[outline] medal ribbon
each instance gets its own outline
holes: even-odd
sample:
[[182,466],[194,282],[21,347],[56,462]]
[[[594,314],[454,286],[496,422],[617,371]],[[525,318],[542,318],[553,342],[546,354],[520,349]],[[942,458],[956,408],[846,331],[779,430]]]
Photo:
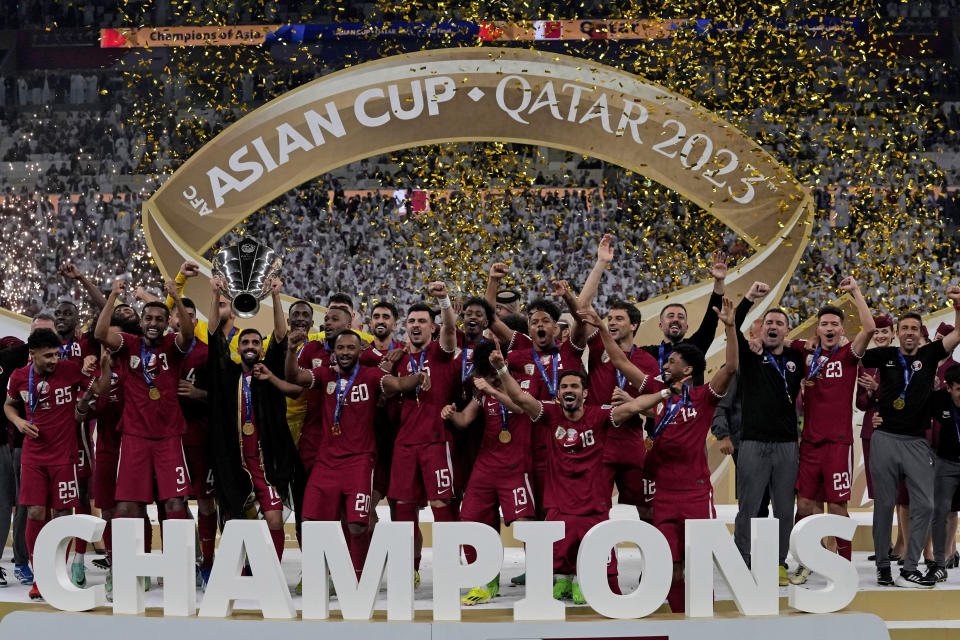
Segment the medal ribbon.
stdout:
[[348,393],[352,387],[360,369],[360,365],[357,365],[345,387],[341,390],[341,378],[338,367],[336,386],[336,402],[334,418],[334,425],[340,425],[340,416]]
[[252,395],[247,376],[241,371],[241,384],[243,399],[243,415],[244,423],[248,423],[252,422]]
[[62,359],[70,359],[72,351],[72,346],[76,343],[76,339],[72,338],[69,343],[61,345],[59,349],[59,357]]
[[146,349],[146,344],[145,339],[141,339],[141,363],[143,376],[146,383],[150,389],[155,388],[152,375],[147,370],[149,360],[147,359],[153,357],[154,349],[150,349],[149,353]]
[[776,358],[768,351],[764,351],[765,358],[776,370],[781,376],[788,399],[792,400],[790,395],[784,358],[782,355]]
[[903,401],[908,388],[911,382],[915,372],[909,367],[901,351],[897,349],[898,358],[904,372],[904,387],[899,396],[899,400]]
[[669,356],[673,350],[667,351],[665,345],[666,343],[662,341],[658,348],[658,362],[662,371],[663,366],[666,362]]
[[[615,369],[617,384],[618,388],[623,389],[625,388],[626,380],[625,376],[619,369]],[[635,346],[632,346],[628,355],[628,359],[632,361],[632,357],[634,352]],[[662,349],[662,343],[661,346]]]
[[299,359],[301,353],[306,345],[310,340],[309,339],[309,335],[308,335],[304,342],[301,344],[297,351],[297,358]]
[[506,408],[503,404],[498,401],[498,404],[501,417],[501,432],[509,432],[508,423],[508,412]]
[[668,403],[663,415],[657,423],[655,428],[649,439],[652,440],[659,436],[672,422],[675,418],[681,407],[690,405],[689,393],[687,385],[683,383],[680,396],[675,402],[672,398]]
[[548,392],[552,398],[556,397],[558,386],[558,370],[559,354],[555,353],[550,355],[551,360],[552,374],[551,378],[548,377],[541,361],[535,350],[531,349],[531,356],[539,372],[547,387]]
[[184,361],[188,357],[194,348],[197,341],[197,337],[194,337],[188,349],[185,353],[183,357]]
[[811,380],[816,377],[822,367],[836,352],[839,348],[839,344],[835,346],[825,360],[821,361],[820,359],[822,352],[822,345],[818,345],[814,353],[813,360],[809,373],[806,378],[807,380]]
[[30,415],[29,418],[30,423],[33,424],[35,412],[39,402],[39,395],[36,391],[34,383],[34,366],[31,364],[29,372],[28,383],[28,402]]
[[[423,367],[426,353],[426,349],[420,352],[419,362],[415,361],[412,355],[410,357],[410,364],[412,372],[414,375],[418,374]],[[416,394],[419,395],[420,391],[420,385],[418,385],[416,389]]]

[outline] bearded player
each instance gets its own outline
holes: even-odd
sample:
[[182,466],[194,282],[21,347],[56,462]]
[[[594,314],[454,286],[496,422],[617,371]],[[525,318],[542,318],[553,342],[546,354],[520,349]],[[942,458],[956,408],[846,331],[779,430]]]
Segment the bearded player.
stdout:
[[307,412],[321,412],[321,439],[305,491],[303,511],[304,520],[338,521],[345,517],[348,533],[348,547],[358,578],[362,572],[370,539],[368,535],[376,446],[374,431],[376,407],[381,396],[430,389],[428,370],[421,369],[417,374],[398,378],[377,367],[361,366],[359,361],[364,342],[356,332],[348,329],[337,334],[334,349],[335,367],[321,365],[308,371],[299,367],[293,357],[305,334],[297,330],[290,334],[285,370],[287,380],[302,387],[318,390],[322,395],[322,405],[310,405]]
[[[74,405],[87,376],[82,363],[76,360],[60,360],[61,338],[50,329],[36,329],[29,337],[27,343],[32,361],[12,374],[8,382],[4,412],[7,419],[25,436],[22,453],[19,503],[27,507],[26,541],[31,565],[37,537],[46,520],[48,508],[53,518],[71,514],[78,501],[76,468],[78,453]],[[29,595],[32,600],[43,597],[35,581]]]
[[[436,327],[431,309],[426,304],[415,304],[409,308],[405,323],[409,352],[398,362],[397,371],[400,376],[417,375],[422,371],[427,372],[431,380],[429,389],[419,388],[412,392],[402,394],[401,421],[394,447],[388,496],[396,501],[396,520],[415,522],[419,504],[425,499],[429,501],[435,522],[448,522],[456,520],[451,503],[454,490],[454,481],[450,447],[451,435],[441,416],[442,408],[454,398],[459,378],[458,363],[455,358],[456,344],[456,320],[445,283],[433,281],[428,287],[428,292],[439,300],[443,321],[438,340],[431,340]],[[419,568],[415,558],[415,583],[419,583]]]
[[552,500],[545,519],[565,522],[565,538],[554,544],[554,599],[571,597],[576,604],[584,604],[585,600],[575,576],[577,555],[583,536],[595,525],[608,519],[611,502],[608,479],[603,463],[604,441],[609,428],[616,428],[640,412],[651,408],[663,400],[667,393],[643,396],[615,407],[583,405],[587,394],[587,377],[581,370],[568,370],[558,374],[556,399],[542,402],[526,392],[512,376],[500,351],[495,348],[489,358],[507,395],[534,423],[533,428],[548,432],[548,465],[546,489]]
[[153,302],[145,304],[141,321],[143,337],[110,329],[112,305],[125,288],[124,282],[118,280],[114,283],[106,304],[97,321],[95,336],[110,351],[128,362],[129,374],[123,378],[124,408],[120,459],[117,474],[117,517],[144,517],[146,504],[154,500],[154,478],[157,486],[157,498],[163,502],[167,519],[186,519],[185,499],[191,483],[182,444],[186,424],[178,399],[181,363],[194,338],[194,327],[173,282],[167,284],[167,293],[172,297],[179,317],[180,333],[164,335],[169,319],[169,311],[163,303]]
[[[513,521],[534,519],[536,512],[530,476],[531,456],[531,425],[529,419],[507,395],[489,361],[491,352],[498,347],[489,340],[479,345],[474,352],[475,370],[473,374],[473,384],[478,394],[459,412],[455,403],[444,407],[442,417],[461,430],[469,428],[481,418],[482,439],[481,446],[468,481],[460,513],[460,520],[487,524],[499,532],[501,512],[508,527]],[[486,585],[473,588],[461,601],[467,605],[481,604],[497,596],[499,590],[499,575]],[[468,564],[476,561],[476,550],[465,545],[464,552]]]
[[[667,598],[673,613],[684,611],[684,544],[686,519],[716,518],[705,444],[717,405],[726,393],[739,365],[739,350],[734,320],[734,307],[729,299],[723,298],[722,309],[713,309],[726,328],[726,361],[708,384],[694,385],[689,383],[704,376],[705,356],[692,343],[681,343],[675,346],[664,365],[662,373],[664,383],[668,385],[669,402],[657,407],[654,426],[646,442],[649,451],[645,464],[645,473],[656,482],[658,488],[653,498],[653,524],[667,537],[674,563],[672,584]],[[623,375],[645,391],[650,377],[624,357],[618,354],[614,362]],[[594,312],[580,312],[584,321],[600,326],[600,321]],[[615,391],[615,401],[633,401],[624,391]],[[639,397],[653,400],[659,397],[660,392]],[[611,336],[606,332],[606,342],[611,342]],[[611,343],[607,349],[616,352]]]
[[[793,341],[792,348],[806,351],[804,380],[802,390],[804,421],[801,437],[797,483],[797,517],[801,518],[814,514],[823,496],[829,513],[846,517],[852,483],[853,399],[857,383],[860,360],[875,331],[874,319],[855,280],[847,276],[839,286],[852,296],[859,314],[862,327],[852,341],[842,346],[844,312],[836,306],[825,306],[818,313],[815,347],[803,341]],[[852,546],[850,541],[837,538],[826,543],[829,548],[834,548],[847,560],[851,559]],[[790,582],[797,585],[805,582],[811,571],[799,564]]]

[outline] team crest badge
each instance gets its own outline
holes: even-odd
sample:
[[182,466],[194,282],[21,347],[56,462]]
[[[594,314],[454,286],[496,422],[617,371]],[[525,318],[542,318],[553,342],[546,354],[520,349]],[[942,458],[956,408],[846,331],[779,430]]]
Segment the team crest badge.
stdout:
[[605,349],[601,357],[601,362],[603,363],[607,363],[610,361],[610,357],[607,351]]
[[558,426],[555,432],[555,439],[562,441],[566,435],[566,430],[562,426]]
[[132,368],[136,368],[140,365],[140,360],[139,356],[133,355],[131,356],[130,357],[130,367]]
[[787,371],[792,373],[796,371],[796,364],[791,361],[787,361],[785,367]]
[[520,387],[525,390],[528,390],[530,387],[530,380],[524,380],[520,382]]
[[923,365],[921,361],[917,360],[911,364],[911,369],[916,372],[921,370]]
[[562,440],[561,444],[565,447],[571,447],[576,445],[580,440],[580,434],[577,430],[572,428],[568,428],[565,432],[565,436]]
[[20,393],[23,401],[25,402],[29,402],[29,392],[26,390],[22,390]]
[[314,358],[312,361],[312,368],[317,368],[321,366],[322,366],[322,359],[318,358]]
[[49,383],[46,381],[40,381],[37,385],[37,390],[38,394],[44,394],[48,393],[49,389]]
[[330,381],[327,385],[327,392],[328,394],[332,394],[335,392],[336,388],[336,384],[334,381]]
[[524,365],[524,372],[528,375],[533,375],[535,369],[535,365],[533,364],[528,364]]

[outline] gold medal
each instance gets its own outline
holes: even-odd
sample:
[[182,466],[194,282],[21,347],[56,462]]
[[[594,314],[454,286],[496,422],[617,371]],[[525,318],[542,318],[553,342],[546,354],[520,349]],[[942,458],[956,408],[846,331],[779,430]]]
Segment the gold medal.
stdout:
[[648,437],[644,439],[644,446],[647,451],[648,451],[652,450],[654,443],[652,439]]
[[803,386],[808,388],[814,386],[814,380],[809,379],[805,379],[803,382]]
[[330,427],[330,432],[331,436],[335,437],[339,437],[341,435],[342,431],[339,423],[335,423]]
[[151,387],[148,394],[150,399],[155,401],[160,399],[161,395],[160,390],[155,387]]
[[512,436],[509,430],[501,430],[498,437],[500,442],[504,444],[508,444],[512,441]]
[[899,397],[893,401],[893,408],[897,410],[901,410],[904,408],[905,404],[904,398],[900,397]]
[[242,433],[246,436],[250,436],[254,434],[255,430],[254,424],[251,422],[245,422],[242,426]]

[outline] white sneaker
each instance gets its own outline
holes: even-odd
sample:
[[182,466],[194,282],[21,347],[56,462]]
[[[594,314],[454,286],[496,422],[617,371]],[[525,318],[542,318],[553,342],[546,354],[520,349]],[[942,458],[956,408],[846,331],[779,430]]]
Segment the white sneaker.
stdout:
[[797,568],[793,574],[789,576],[790,583],[794,585],[800,585],[806,583],[808,578],[812,573],[810,569],[801,564]]

